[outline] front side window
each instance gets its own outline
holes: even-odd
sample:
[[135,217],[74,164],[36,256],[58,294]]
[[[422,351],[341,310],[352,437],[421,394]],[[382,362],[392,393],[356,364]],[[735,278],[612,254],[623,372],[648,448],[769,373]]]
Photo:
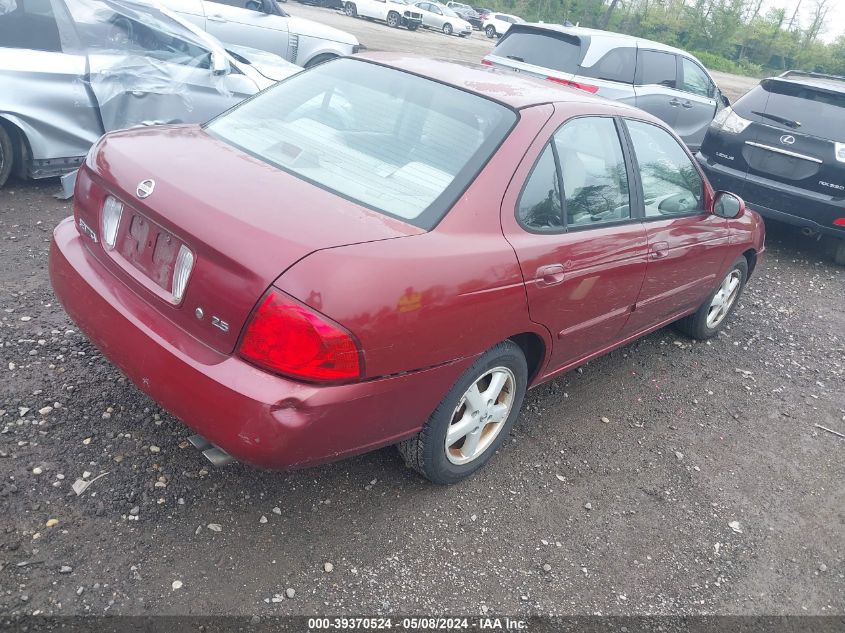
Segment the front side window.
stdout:
[[346,58],[322,64],[306,73],[297,74],[207,124],[207,132],[272,165],[348,199],[428,230],[434,226],[460,195],[516,122],[516,113],[499,103],[434,81],[372,63]]
[[681,87],[682,90],[706,97],[712,97],[714,93],[714,85],[701,67],[691,60],[682,57],[682,69],[683,79]]
[[677,88],[677,63],[675,54],[656,51],[640,50],[638,55],[637,74],[637,85],[658,85],[670,88]]
[[642,183],[646,218],[653,218],[700,213],[704,211],[703,181],[698,171],[687,154],[676,140],[665,130],[653,124],[632,120],[626,120],[639,169]]
[[624,220],[631,217],[627,171],[618,133],[613,118],[586,117],[572,120],[555,133],[554,140],[559,160],[563,186],[566,224],[568,228],[588,226]]

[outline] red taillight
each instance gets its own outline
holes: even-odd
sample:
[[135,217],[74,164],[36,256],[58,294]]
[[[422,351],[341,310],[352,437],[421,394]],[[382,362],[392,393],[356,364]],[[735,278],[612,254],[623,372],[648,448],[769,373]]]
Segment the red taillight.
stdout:
[[596,86],[581,83],[559,78],[553,77],[546,77],[547,80],[567,86],[572,87],[589,92],[594,94],[600,89]]
[[267,370],[292,377],[312,381],[336,382],[353,380],[361,377],[360,351],[357,344],[350,333],[299,303],[272,289],[257,308],[240,342],[239,352],[245,359]]
[[838,226],[842,226],[845,227],[845,217],[841,218],[838,218],[834,220],[833,224]]
[[484,65],[489,66],[493,66],[493,63],[489,60],[484,58],[481,60],[481,64]]

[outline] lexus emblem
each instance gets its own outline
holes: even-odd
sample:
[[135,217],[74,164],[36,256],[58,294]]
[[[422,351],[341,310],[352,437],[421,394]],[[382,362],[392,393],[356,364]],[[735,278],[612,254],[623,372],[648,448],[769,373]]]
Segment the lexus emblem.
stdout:
[[795,137],[791,135],[784,135],[780,137],[780,142],[783,144],[789,145],[793,145],[795,142]]
[[136,193],[138,198],[142,199],[146,198],[152,194],[154,190],[155,186],[155,181],[151,179],[146,179],[139,183],[136,189]]

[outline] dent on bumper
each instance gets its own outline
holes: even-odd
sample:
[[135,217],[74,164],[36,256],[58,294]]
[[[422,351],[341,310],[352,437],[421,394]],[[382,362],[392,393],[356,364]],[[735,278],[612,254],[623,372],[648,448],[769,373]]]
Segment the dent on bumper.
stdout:
[[345,457],[399,441],[416,433],[450,387],[473,359],[465,359],[424,371],[349,385],[325,386],[308,385],[268,374],[233,356],[220,354],[186,334],[128,287],[107,272],[86,248],[70,217],[57,226],[50,252],[50,276],[55,292],[71,318],[112,363],[154,400],[197,432],[241,461],[265,468],[281,469],[309,466]]

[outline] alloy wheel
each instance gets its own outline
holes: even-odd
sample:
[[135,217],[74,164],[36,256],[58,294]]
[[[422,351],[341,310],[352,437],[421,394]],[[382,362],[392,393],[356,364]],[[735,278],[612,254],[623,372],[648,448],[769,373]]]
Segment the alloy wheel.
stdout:
[[513,372],[506,367],[498,366],[485,372],[467,389],[453,413],[451,421],[446,433],[445,448],[447,459],[452,463],[458,465],[467,464],[482,455],[496,439],[508,419],[514,403],[516,384]]
[[713,298],[709,307],[706,321],[707,327],[712,329],[717,327],[725,318],[738,297],[742,278],[742,272],[738,269],[733,269],[725,278]]

